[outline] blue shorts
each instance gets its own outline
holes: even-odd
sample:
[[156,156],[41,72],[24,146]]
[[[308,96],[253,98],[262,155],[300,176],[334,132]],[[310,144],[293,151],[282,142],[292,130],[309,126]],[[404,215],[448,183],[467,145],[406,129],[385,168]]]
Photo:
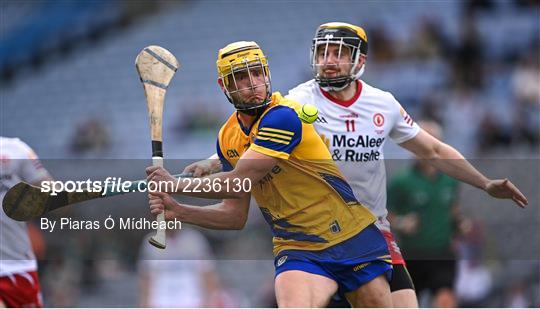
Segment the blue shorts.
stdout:
[[375,225],[371,224],[359,233],[351,238],[326,249],[318,251],[294,250],[285,250],[279,253],[275,259],[275,268],[276,276],[283,272],[291,270],[297,270],[320,275],[327,277],[338,283],[339,291],[342,294],[356,290],[361,286],[379,276],[385,274],[390,282],[392,271],[392,266],[390,256],[386,242],[383,235]]

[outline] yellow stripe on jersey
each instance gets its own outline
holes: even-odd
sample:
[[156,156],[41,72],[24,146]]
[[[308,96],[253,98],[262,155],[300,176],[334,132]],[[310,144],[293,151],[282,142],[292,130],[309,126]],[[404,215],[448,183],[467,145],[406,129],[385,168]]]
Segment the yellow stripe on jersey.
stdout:
[[259,133],[261,131],[266,131],[270,132],[279,133],[292,136],[294,135],[294,132],[289,131],[285,130],[278,129],[272,128],[264,127],[259,129]]
[[276,137],[277,138],[283,139],[289,141],[292,139],[292,136],[287,136],[279,134],[270,133],[264,132],[258,132],[258,136]]
[[288,153],[282,152],[277,151],[263,147],[260,146],[255,144],[252,144],[249,149],[253,150],[260,153],[274,157],[280,158],[283,159],[288,159],[290,155]]
[[274,142],[283,144],[287,145],[291,142],[288,142],[281,140],[278,139],[265,137],[257,136],[257,139],[262,140],[268,140]]

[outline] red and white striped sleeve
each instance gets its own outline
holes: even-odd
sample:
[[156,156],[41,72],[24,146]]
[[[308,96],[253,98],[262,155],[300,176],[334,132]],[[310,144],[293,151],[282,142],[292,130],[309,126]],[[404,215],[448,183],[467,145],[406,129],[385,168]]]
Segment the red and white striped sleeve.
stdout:
[[392,101],[393,115],[394,123],[391,130],[389,135],[392,140],[398,144],[405,142],[415,137],[419,132],[420,128],[417,124],[413,119],[395,98],[391,95]]

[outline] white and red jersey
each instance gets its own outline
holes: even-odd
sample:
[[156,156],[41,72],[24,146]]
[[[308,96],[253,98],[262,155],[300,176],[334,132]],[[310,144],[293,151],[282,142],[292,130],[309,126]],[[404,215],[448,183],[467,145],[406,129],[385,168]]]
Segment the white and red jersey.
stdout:
[[[30,183],[36,183],[49,177],[48,173],[42,165],[33,150],[26,144],[17,138],[10,138],[0,137],[0,202],[8,190],[20,181],[24,181]],[[17,221],[10,218],[1,209],[0,214],[0,232],[1,236],[0,249],[0,277],[34,271],[38,269],[28,234],[26,223]]]
[[373,87],[363,81],[357,81],[357,91],[354,97],[348,101],[341,101],[331,97],[328,93],[321,89],[315,80],[310,80],[290,90],[287,97],[302,104],[311,103],[319,109],[319,115],[314,125],[316,129],[330,149],[330,153],[351,186],[358,200],[367,207],[378,217],[378,227],[384,231],[390,231],[389,224],[387,220],[386,195],[386,173],[384,161],[383,148],[388,137],[398,144],[406,141],[416,136],[420,129],[391,93]]

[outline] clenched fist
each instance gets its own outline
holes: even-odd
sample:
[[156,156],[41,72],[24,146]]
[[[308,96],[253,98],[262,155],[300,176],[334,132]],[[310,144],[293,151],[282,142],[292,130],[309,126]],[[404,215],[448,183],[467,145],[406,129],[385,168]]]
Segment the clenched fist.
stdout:
[[165,211],[165,220],[175,220],[173,219],[181,220],[182,214],[182,210],[183,206],[174,200],[169,194],[161,192],[150,192],[148,196],[149,198],[149,205],[150,211],[153,215],[157,215]]

